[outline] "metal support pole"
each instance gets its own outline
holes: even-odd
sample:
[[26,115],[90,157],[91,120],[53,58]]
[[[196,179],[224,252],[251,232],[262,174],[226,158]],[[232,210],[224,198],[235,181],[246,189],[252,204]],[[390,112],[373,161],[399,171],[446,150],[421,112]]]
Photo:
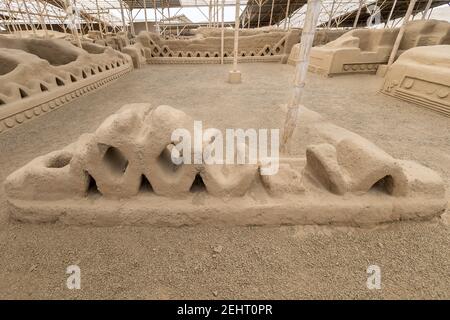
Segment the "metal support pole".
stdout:
[[384,27],[386,28],[392,17],[392,15],[394,11],[396,6],[397,0],[394,0],[394,2],[389,14],[389,15]]
[[429,0],[423,12],[422,16],[422,20],[425,19],[428,12],[429,11],[433,0]]
[[70,22],[72,33],[74,36],[78,47],[82,48],[80,37],[79,37],[75,19],[73,7],[70,1],[71,0],[65,0],[65,3],[64,3],[67,15]]
[[40,1],[38,0],[36,0],[37,9],[39,14],[39,16],[41,23],[41,27],[44,31],[45,37],[47,40],[49,37],[47,27],[46,28],[45,22],[42,15],[43,11],[41,10]]
[[157,16],[157,13],[156,0],[153,0],[154,12],[155,22],[155,26],[156,30],[158,33],[159,35],[159,28]]
[[33,21],[32,21],[30,13],[25,1],[26,0],[22,0],[26,12],[32,28],[34,36],[36,36],[36,31]]
[[356,28],[358,23],[362,8],[364,0],[360,0],[359,3],[360,3],[359,6],[356,17],[354,21],[353,28]]
[[239,30],[239,26],[240,6],[240,0],[236,0],[235,20],[234,40],[234,47],[233,66],[233,71],[237,71],[238,55],[238,48]]
[[233,68],[229,73],[229,77],[228,79],[229,83],[237,84],[241,82],[241,75],[240,71],[237,70],[238,56],[238,41],[239,35],[240,13],[240,0],[236,0],[235,20],[234,35],[234,45],[233,64]]
[[400,29],[393,47],[388,63],[388,68],[394,61],[396,56],[402,39],[404,34],[406,25],[408,22],[415,5],[416,1],[417,0],[411,0],[404,18],[403,23]]
[[209,3],[208,7],[209,9],[208,27],[211,27],[212,13],[212,8],[211,4],[212,0],[210,0]]
[[284,30],[286,30],[288,20],[289,12],[290,4],[290,0],[288,0],[286,10],[286,12],[284,24]]
[[269,26],[273,25],[272,24],[273,13],[274,7],[274,0],[272,0],[271,9],[270,17]]
[[122,30],[123,32],[127,32],[127,28],[126,23],[124,11],[122,0],[119,0],[121,16],[122,20]]
[[302,31],[300,44],[299,59],[295,69],[294,88],[290,99],[288,103],[288,107],[283,132],[281,144],[281,152],[287,152],[288,143],[292,136],[296,126],[302,96],[308,70],[310,53],[313,44],[316,27],[321,8],[321,0],[308,0],[307,8],[304,27]]
[[221,28],[221,64],[224,64],[224,14],[225,0],[222,0],[222,13],[221,19],[222,17]]
[[259,6],[258,10],[259,8],[258,13],[258,21],[257,25],[258,29],[260,26],[261,10],[262,4],[261,0],[260,0],[257,2],[258,8]]
[[327,24],[327,28],[330,29],[332,22],[333,13],[335,4],[335,1],[333,0],[329,16],[329,19]]
[[149,32],[148,24],[147,13],[147,9],[146,0],[143,0],[144,12],[144,16],[145,22],[146,32]]

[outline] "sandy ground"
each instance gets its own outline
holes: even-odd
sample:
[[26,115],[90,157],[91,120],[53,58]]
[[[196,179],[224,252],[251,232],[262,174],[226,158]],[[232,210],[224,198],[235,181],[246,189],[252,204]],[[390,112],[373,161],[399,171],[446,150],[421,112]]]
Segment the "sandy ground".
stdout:
[[[370,229],[307,226],[270,228],[258,227],[236,227],[224,228],[202,227],[167,228],[143,227],[113,227],[93,228],[66,226],[60,224],[30,225],[8,221],[2,186],[0,194],[0,298],[51,298],[96,298],[191,299],[268,298],[287,299],[310,298],[445,298],[450,299],[450,221],[448,212],[443,218],[428,222],[406,222],[389,224]],[[49,114],[0,135],[0,180],[35,157],[60,148],[73,141],[82,133],[93,131],[108,116],[128,102],[149,102],[155,105],[166,104],[183,110],[198,120],[205,120],[216,127],[276,128],[281,126],[281,106],[288,100],[293,72],[292,66],[276,64],[247,64],[241,66],[244,84],[232,86],[224,82],[229,66],[187,65],[147,66],[130,74],[103,90],[81,98]],[[367,74],[326,79],[311,73],[303,102],[307,107],[322,114],[335,123],[368,138],[395,157],[416,160],[438,171],[450,190],[450,119],[378,93],[382,79]],[[366,268],[372,264],[380,265],[382,273],[382,290],[368,290],[366,286]],[[66,289],[66,267],[72,264],[80,265],[82,277],[81,290]]]

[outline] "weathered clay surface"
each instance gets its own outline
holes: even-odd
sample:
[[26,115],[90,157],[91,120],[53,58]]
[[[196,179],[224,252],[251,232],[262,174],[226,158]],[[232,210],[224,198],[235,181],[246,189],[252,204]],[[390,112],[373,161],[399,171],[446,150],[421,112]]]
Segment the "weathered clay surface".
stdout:
[[[221,45],[221,36],[219,31],[203,30],[203,33],[199,33],[194,37],[186,39],[164,39],[154,33],[141,32],[138,37],[137,41],[145,48],[145,56],[148,63],[218,63],[222,60],[220,59]],[[242,62],[263,62],[265,61],[286,63],[289,54],[293,46],[299,42],[301,30],[294,29],[287,32],[273,29],[258,29],[250,31],[244,30],[240,30],[239,45],[239,60]],[[229,31],[225,33],[224,42],[224,54],[225,62],[231,62],[233,53],[234,43],[234,37]]]
[[[267,225],[294,224],[332,224],[364,225],[406,219],[428,219],[442,214],[446,207],[445,190],[442,180],[435,172],[414,162],[395,159],[360,136],[326,122],[318,114],[302,108],[303,127],[298,129],[308,133],[303,137],[314,142],[306,149],[306,158],[281,157],[278,174],[271,176],[261,176],[261,169],[266,163],[230,165],[185,164],[175,165],[170,158],[170,151],[177,142],[171,140],[171,134],[175,129],[184,128],[192,132],[193,120],[184,113],[168,106],[153,108],[148,104],[132,104],[124,107],[106,120],[94,133],[81,136],[79,140],[63,149],[37,158],[8,177],[5,186],[11,218],[31,222],[61,221],[65,223],[103,225],[125,224],[184,225],[202,224]],[[236,144],[236,152],[246,152],[248,145]],[[205,147],[211,142],[203,141]]]
[[450,117],[450,45],[419,47],[408,50],[398,58],[398,60],[391,65],[386,74],[382,92],[410,102],[415,103]]
[[61,39],[50,40],[32,39],[19,39],[0,37],[0,132],[1,132],[55,109],[80,96],[102,87],[110,82],[131,71],[133,67],[129,56],[115,51],[110,48],[99,47],[93,44],[82,44],[90,53]]
[[[322,47],[317,47],[312,49],[310,59],[310,71],[328,75],[352,73],[375,73],[379,65],[387,63],[399,30],[400,29],[358,29],[350,31],[346,33],[334,41],[330,42]],[[410,21],[406,26],[405,33],[400,44],[398,55],[411,48],[422,46],[450,44],[450,23],[445,21],[431,20]]]
[[[318,46],[322,46],[330,42],[335,40],[341,36],[347,31],[343,30],[340,30],[327,29],[323,30],[317,30],[315,34],[314,39],[313,45],[314,47]],[[288,59],[288,64],[292,65],[296,65],[298,59],[300,47],[300,43],[296,43],[292,48]]]

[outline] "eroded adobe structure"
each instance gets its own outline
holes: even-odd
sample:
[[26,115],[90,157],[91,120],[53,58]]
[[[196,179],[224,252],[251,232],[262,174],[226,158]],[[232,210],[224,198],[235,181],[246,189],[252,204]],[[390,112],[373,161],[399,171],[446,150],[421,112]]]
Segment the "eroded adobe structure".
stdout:
[[431,109],[450,117],[450,45],[442,45],[436,46],[419,47],[411,49],[402,54],[389,68],[386,74],[382,92],[393,96]]
[[[316,113],[303,108],[300,114],[297,133],[302,142],[293,140],[292,150],[301,157],[281,157],[278,174],[272,175],[261,175],[265,160],[255,164],[212,165],[202,164],[173,164],[170,154],[177,141],[172,140],[171,133],[178,128],[193,129],[193,120],[184,113],[167,106],[152,107],[147,104],[135,104],[125,106],[107,119],[94,133],[82,135],[79,140],[63,149],[37,158],[8,177],[5,183],[8,209],[13,219],[29,222],[60,222],[72,224],[111,225],[137,225],[144,224],[177,226],[201,224],[224,225],[342,224],[349,225],[367,225],[390,221],[413,219],[430,219],[443,213],[447,205],[443,181],[435,172],[414,162],[396,159],[361,137],[325,121]],[[239,154],[246,153],[249,146],[237,142],[234,147]],[[204,147],[212,143],[213,139],[204,141]]]
[[115,50],[122,51],[125,47],[130,45],[130,42],[125,32],[121,32],[113,33],[109,32],[105,34],[103,34],[99,31],[90,30],[85,40],[86,39],[96,44],[103,46],[109,46]]
[[64,40],[17,39],[0,36],[0,133],[55,109],[74,99],[104,86],[132,70],[133,66],[130,57],[109,48],[96,46],[95,44],[83,43],[83,50]]
[[[194,37],[186,39],[163,39],[157,34],[153,33],[141,32],[137,39],[138,46],[134,48],[136,55],[142,55],[141,51],[143,51],[146,62],[151,64],[170,63],[220,63],[221,47],[221,35],[219,30],[202,30]],[[257,29],[259,30],[239,30],[239,62],[281,62],[286,63],[290,52],[294,44],[298,43],[300,38],[300,30],[294,29],[287,32],[282,30],[271,29],[265,30]],[[232,61],[234,42],[232,30],[226,30],[224,37],[224,61],[228,63]],[[130,48],[127,50],[134,50]]]
[[[337,39],[321,47],[316,47],[311,50],[309,70],[326,75],[330,75],[354,73],[375,73],[380,65],[387,63],[397,36],[399,29],[358,29],[347,32]],[[402,39],[397,56],[401,54],[406,50],[419,46],[439,45],[450,44],[450,23],[445,21],[429,20],[422,20],[418,21],[411,21],[406,26],[405,33]]]
[[[313,46],[322,46],[330,42],[335,40],[341,36],[347,31],[343,30],[340,30],[325,29],[321,30],[317,30],[315,33],[314,39]],[[288,59],[288,64],[292,65],[296,65],[298,59],[300,47],[300,43],[298,43],[293,46]]]

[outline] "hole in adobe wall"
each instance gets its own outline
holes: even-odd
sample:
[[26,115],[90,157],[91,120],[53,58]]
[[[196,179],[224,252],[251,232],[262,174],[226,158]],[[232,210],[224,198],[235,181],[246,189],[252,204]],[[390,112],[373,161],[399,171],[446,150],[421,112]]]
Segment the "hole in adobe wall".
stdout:
[[110,146],[100,145],[101,149],[106,147],[107,149],[103,157],[103,160],[106,166],[115,174],[119,175],[123,175],[128,167],[129,163],[128,160],[119,149],[112,146]]
[[75,76],[71,74],[70,77],[71,81],[73,82],[77,82],[77,80]]
[[369,191],[372,192],[379,192],[387,194],[392,194],[393,189],[394,185],[394,180],[392,176],[388,175],[383,178],[379,180],[371,187]]
[[88,186],[86,192],[87,196],[90,197],[97,197],[102,195],[98,188],[96,181],[89,173],[88,175]]
[[87,77],[87,75],[85,71],[83,69],[82,74],[82,76],[85,80]]
[[64,80],[59,79],[61,78],[56,77],[55,79],[57,86],[63,86],[65,85],[63,81]]
[[187,53],[187,57],[192,57],[191,53]]
[[0,61],[0,75],[4,75],[9,73],[13,71],[18,65],[18,63],[12,60],[2,57],[2,58]]
[[160,167],[167,172],[172,173],[176,172],[181,166],[174,163],[171,156],[173,145],[171,144],[164,149],[159,156],[157,160]]
[[1,98],[0,101],[0,105],[2,105],[6,104]]
[[214,57],[219,57],[219,55],[220,54],[216,53],[215,52]]
[[28,95],[26,91],[21,88],[19,88],[19,91],[21,98],[25,98],[29,96]]
[[193,193],[206,192],[207,190],[203,180],[200,174],[197,174],[190,189],[190,192]]
[[99,65],[97,68],[100,73],[104,71],[103,70]]
[[120,67],[120,62],[118,62],[116,63],[117,67]]
[[40,83],[40,88],[41,92],[43,92],[48,91],[48,89],[44,84]]
[[60,154],[50,159],[47,164],[47,168],[62,168],[67,166],[70,162],[72,158],[73,157],[69,154]]
[[197,53],[196,57],[201,57],[200,53]]
[[182,57],[182,53],[180,52],[178,55],[178,57]]
[[97,74],[96,73],[94,69],[91,69],[91,74],[93,75]]
[[108,65],[105,65],[105,69],[109,71],[110,69]]
[[154,191],[152,186],[150,182],[145,175],[142,175],[141,178],[141,182],[139,190],[140,193],[150,193]]
[[205,57],[208,57],[209,59],[210,56],[208,52],[207,54],[206,52]]

